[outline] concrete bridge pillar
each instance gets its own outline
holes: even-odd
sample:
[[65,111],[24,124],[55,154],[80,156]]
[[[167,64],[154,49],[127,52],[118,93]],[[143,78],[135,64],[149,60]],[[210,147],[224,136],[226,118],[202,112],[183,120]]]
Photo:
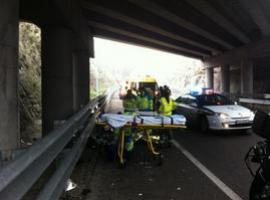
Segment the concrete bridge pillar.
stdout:
[[221,66],[221,72],[220,70],[221,76],[221,92],[226,94],[230,93],[230,66],[228,65],[223,65],[225,66]]
[[86,105],[89,101],[90,93],[90,65],[89,58],[90,60],[89,54],[89,50],[77,50],[79,51],[75,51],[73,55],[74,59],[73,74],[73,78],[74,102],[74,111],[75,111],[79,110],[82,106]]
[[19,0],[0,0],[0,149],[2,156],[6,158],[10,157],[13,150],[19,146],[19,123],[18,100],[18,34],[19,12]]
[[206,84],[208,85],[205,85],[209,88],[213,88],[214,86],[214,68],[207,68],[205,69],[206,73]]
[[253,63],[251,59],[246,59],[242,61],[241,66],[241,94],[244,94],[249,95],[253,94]]
[[72,55],[73,47],[72,43],[73,39],[73,33],[69,28],[61,27],[50,26],[42,28],[42,109],[43,135],[49,133],[54,127],[55,121],[61,121],[66,119],[73,114],[73,74],[72,76],[73,68],[73,57]]

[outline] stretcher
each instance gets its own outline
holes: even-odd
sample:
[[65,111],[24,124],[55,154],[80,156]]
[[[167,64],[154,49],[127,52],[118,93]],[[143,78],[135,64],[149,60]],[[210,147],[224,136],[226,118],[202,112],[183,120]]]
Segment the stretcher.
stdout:
[[116,128],[120,129],[120,133],[118,143],[118,148],[117,153],[121,166],[125,163],[124,157],[125,141],[125,128],[131,128],[136,129],[136,133],[137,132],[143,133],[148,148],[151,153],[157,158],[161,159],[161,153],[154,148],[153,141],[150,130],[163,129],[181,129],[186,128],[186,119],[183,115],[161,116],[155,113],[151,112],[148,113],[144,112],[142,113],[138,113],[133,115],[117,114],[113,114],[109,113],[100,115],[96,120],[96,124],[102,126],[109,126],[114,129]]

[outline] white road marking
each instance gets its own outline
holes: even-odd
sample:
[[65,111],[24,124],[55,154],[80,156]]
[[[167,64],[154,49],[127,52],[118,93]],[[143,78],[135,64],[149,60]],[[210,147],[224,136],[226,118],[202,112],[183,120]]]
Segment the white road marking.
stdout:
[[175,140],[173,138],[172,142],[175,146],[177,148],[192,162],[195,166],[211,180],[215,185],[227,195],[230,199],[235,200],[244,200],[230,188],[216,176],[209,170],[199,161],[189,152],[183,147]]

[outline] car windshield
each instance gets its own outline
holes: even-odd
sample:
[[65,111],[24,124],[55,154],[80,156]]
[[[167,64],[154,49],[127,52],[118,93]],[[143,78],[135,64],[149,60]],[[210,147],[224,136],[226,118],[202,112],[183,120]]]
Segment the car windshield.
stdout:
[[197,96],[197,99],[200,106],[211,105],[230,105],[232,104],[231,101],[224,96],[216,94],[212,94],[210,95],[201,95]]

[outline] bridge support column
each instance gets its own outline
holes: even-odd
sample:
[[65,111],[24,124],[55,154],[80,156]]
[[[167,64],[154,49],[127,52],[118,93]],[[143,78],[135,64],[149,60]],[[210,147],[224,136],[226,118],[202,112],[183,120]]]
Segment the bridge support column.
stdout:
[[214,68],[207,68],[205,69],[206,73],[206,86],[209,88],[213,88],[214,86]]
[[13,150],[19,146],[19,123],[18,100],[18,34],[19,12],[19,0],[0,0],[0,67],[0,147],[1,153],[3,158],[10,158],[12,150]]
[[75,111],[79,110],[82,106],[87,104],[89,102],[90,92],[90,74],[89,51],[87,50],[81,50],[75,52],[73,58],[74,56],[75,63],[73,67],[74,67],[74,71],[73,75],[74,85],[73,87],[74,91],[74,109]]
[[72,55],[73,45],[72,47],[73,36],[73,32],[67,28],[61,27],[46,27],[42,29],[42,111],[43,135],[48,134],[54,127],[55,121],[61,121],[66,119],[73,114],[73,84],[72,65],[73,67]]
[[230,66],[228,65],[223,65],[225,66],[221,66],[221,72],[220,70],[221,76],[221,92],[226,94],[230,93]]
[[245,59],[247,60],[243,60],[241,64],[241,94],[245,94],[249,95],[253,94],[253,63],[251,59]]

